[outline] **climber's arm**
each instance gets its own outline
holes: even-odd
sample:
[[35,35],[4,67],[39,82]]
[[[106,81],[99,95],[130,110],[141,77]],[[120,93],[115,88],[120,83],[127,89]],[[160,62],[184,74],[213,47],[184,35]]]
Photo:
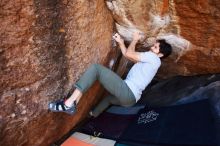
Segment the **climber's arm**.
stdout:
[[134,51],[135,53],[135,47],[137,43],[141,38],[142,36],[140,32],[134,32],[133,35],[133,39],[128,48],[128,51]]
[[[119,45],[123,55],[128,59],[134,62],[136,62],[140,61],[139,57],[140,59],[140,52],[136,52],[135,50],[135,46],[136,42],[135,41],[131,41],[133,42],[129,45],[130,49],[128,47],[128,50],[125,46],[124,42],[119,42]],[[131,45],[133,47],[134,45],[134,50],[132,47],[131,49]]]
[[128,50],[126,47],[124,43],[124,41],[120,36],[120,35],[116,33],[113,37],[119,44],[119,46],[123,55],[128,59],[132,61],[136,62],[140,61],[140,52],[136,52],[135,49],[135,47],[138,41],[141,37],[140,33],[139,32],[135,32],[133,35],[133,39],[128,48]]

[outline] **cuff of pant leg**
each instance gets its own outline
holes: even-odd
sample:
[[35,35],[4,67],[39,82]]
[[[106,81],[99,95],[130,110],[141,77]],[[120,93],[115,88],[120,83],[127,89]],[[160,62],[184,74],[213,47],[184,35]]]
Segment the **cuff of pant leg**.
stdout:
[[84,93],[84,91],[77,83],[73,86],[75,87],[83,93]]
[[90,112],[92,112],[92,116],[96,118],[97,117],[101,114],[99,113],[97,113],[93,111]]

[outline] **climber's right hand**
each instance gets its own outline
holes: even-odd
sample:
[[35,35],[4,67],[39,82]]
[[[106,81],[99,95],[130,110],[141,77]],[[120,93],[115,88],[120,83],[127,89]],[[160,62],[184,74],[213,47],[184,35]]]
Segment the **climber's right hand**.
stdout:
[[113,39],[120,44],[120,43],[124,43],[124,39],[122,39],[120,35],[117,33],[113,35]]

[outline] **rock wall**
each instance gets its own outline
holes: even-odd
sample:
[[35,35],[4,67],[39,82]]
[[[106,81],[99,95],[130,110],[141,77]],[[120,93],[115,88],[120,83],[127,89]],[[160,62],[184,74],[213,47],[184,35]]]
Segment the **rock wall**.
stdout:
[[129,42],[132,38],[132,33],[135,31],[139,31],[143,33],[144,38],[139,45],[142,49],[150,46],[155,39],[159,38],[163,38],[173,46],[174,50],[172,56],[164,60],[161,68],[158,74],[158,77],[165,78],[176,75],[191,75],[213,73],[220,73],[220,60],[219,62],[220,52],[219,35],[220,29],[219,25],[220,19],[220,2],[216,0],[208,0],[204,1],[200,0],[196,0],[192,1],[188,0],[120,0],[106,0],[107,6],[112,12],[114,20],[115,20],[118,32]]
[[128,44],[132,37],[132,33],[137,30],[142,32],[144,36],[143,40],[136,46],[139,51],[148,48],[157,38],[164,38],[173,46],[174,50],[172,56],[164,60],[157,77],[162,78],[166,78],[176,75],[189,75],[213,73],[220,73],[220,46],[219,44],[220,38],[219,34],[220,30],[220,2],[216,0],[209,0],[205,1],[199,0],[100,0],[9,0],[1,0],[0,5],[0,98],[0,145],[9,146],[27,146],[31,145],[38,146],[46,146],[59,139],[80,121],[85,117],[89,110],[98,100],[103,91],[98,82],[85,94],[79,104],[79,110],[75,116],[69,116],[65,114],[48,112],[47,105],[49,101],[55,100],[67,95],[73,89],[73,85],[89,65],[93,63],[99,63],[112,66],[115,62],[118,66],[118,72],[121,76],[125,69],[129,69],[131,64],[124,58],[118,63],[119,52],[116,48],[112,48],[112,37],[114,22],[117,30],[125,39]]
[[93,100],[95,96],[101,94],[101,87],[97,84],[84,96],[82,101],[79,106],[80,110],[76,116],[69,116],[64,114],[48,112],[47,107],[48,102],[62,97],[72,90],[72,86],[90,64],[95,63],[107,64],[110,59],[111,49],[111,37],[113,29],[113,21],[110,13],[103,0],[94,0],[90,1],[82,0],[61,0],[2,0],[0,6],[0,77],[0,140],[0,145],[9,146],[46,146],[59,139],[71,129],[80,120],[84,117],[94,102]]

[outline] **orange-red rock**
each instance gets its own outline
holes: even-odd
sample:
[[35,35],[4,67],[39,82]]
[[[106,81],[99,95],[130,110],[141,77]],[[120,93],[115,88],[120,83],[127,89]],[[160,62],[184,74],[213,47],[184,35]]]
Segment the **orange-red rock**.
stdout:
[[[108,8],[112,11],[113,17],[117,24],[117,29],[122,36],[127,40],[131,40],[133,31],[139,30],[145,34],[146,39],[141,42],[142,46],[149,45],[147,37],[160,37],[162,36],[168,40],[173,45],[174,51],[172,56],[164,61],[158,75],[160,78],[165,78],[176,75],[189,75],[213,73],[220,73],[220,47],[219,42],[220,36],[220,2],[216,0],[203,1],[177,0],[162,0],[158,1],[150,0],[149,1],[143,0],[127,1],[129,0],[114,0],[112,1],[107,1]],[[171,38],[170,34],[176,36]]]
[[110,13],[103,0],[92,1],[80,0],[63,1],[51,0],[2,0],[0,6],[0,96],[0,145],[9,146],[47,146],[59,139],[71,129],[81,119],[86,116],[86,113],[94,102],[95,96],[101,94],[100,88],[97,83],[83,98],[79,106],[79,111],[76,116],[69,116],[64,114],[48,112],[47,107],[48,102],[60,98],[65,95],[71,90],[74,83],[90,64],[95,63],[107,64],[110,58],[108,58],[111,50],[111,37],[113,29],[113,21]]

